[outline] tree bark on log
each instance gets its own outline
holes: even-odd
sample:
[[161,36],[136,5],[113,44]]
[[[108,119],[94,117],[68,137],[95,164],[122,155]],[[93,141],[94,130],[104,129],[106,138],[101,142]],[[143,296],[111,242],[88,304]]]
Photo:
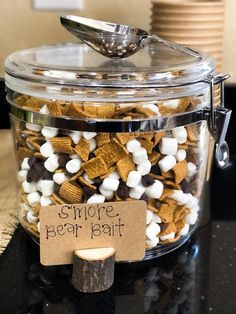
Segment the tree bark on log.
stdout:
[[76,289],[83,292],[90,293],[102,291],[109,289],[113,283],[114,279],[115,252],[115,248],[100,248],[96,249],[90,249],[78,250],[74,251],[72,283]]

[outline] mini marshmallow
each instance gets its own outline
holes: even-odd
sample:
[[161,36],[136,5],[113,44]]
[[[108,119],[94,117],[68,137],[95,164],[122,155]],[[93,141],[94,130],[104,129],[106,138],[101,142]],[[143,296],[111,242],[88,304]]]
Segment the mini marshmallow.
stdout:
[[54,154],[53,154],[48,157],[48,158],[44,163],[44,167],[50,172],[54,172],[59,166],[58,159],[58,155]]
[[52,143],[47,142],[43,144],[40,148],[40,152],[44,157],[48,157],[54,153],[54,150],[52,145],[50,144]]
[[72,159],[79,158],[77,154],[75,153],[76,154],[71,154],[68,156]]
[[43,114],[47,114],[46,115],[50,113],[46,104],[39,110],[39,113]]
[[100,193],[106,198],[106,200],[110,201],[108,200],[112,200],[112,199],[114,196],[114,192],[111,190],[104,189],[101,185],[99,188]]
[[150,161],[148,160],[142,163],[137,165],[137,171],[140,172],[141,175],[143,176],[149,173],[151,169],[152,166]]
[[153,104],[146,104],[141,107],[146,108],[152,111],[158,115],[159,117],[160,114],[158,106],[157,106]]
[[165,155],[175,155],[177,152],[178,147],[178,143],[176,139],[174,138],[163,137],[159,146],[160,152]]
[[201,206],[198,205],[194,206],[192,209],[191,207],[191,211],[194,211],[198,213],[200,209],[200,207]]
[[141,197],[144,193],[145,191],[145,187],[141,185],[139,185],[135,186],[136,187],[130,189],[129,194],[130,197],[134,199],[138,199],[137,200],[141,198]]
[[194,225],[196,222],[198,218],[198,213],[193,211],[190,212],[190,213],[185,216],[185,223],[190,225]]
[[93,137],[89,142],[89,151],[91,152],[95,150],[97,146],[96,141]]
[[179,203],[181,203],[184,197],[184,194],[182,190],[172,190],[174,191],[173,194],[172,193],[169,197]]
[[192,194],[190,193],[183,193],[181,200],[178,201],[178,205],[185,205],[189,202],[192,197]]
[[159,225],[154,222],[152,222],[147,226],[146,231],[146,235],[149,240],[152,240],[153,239],[160,233],[161,229]]
[[140,183],[141,179],[141,174],[137,171],[130,171],[128,175],[127,181],[126,184],[128,187],[134,187],[138,185]]
[[29,158],[24,158],[21,165],[21,169],[24,170],[29,170],[30,168],[29,163],[28,165]]
[[68,172],[73,174],[74,173],[78,172],[81,168],[81,160],[77,158],[73,159],[71,159],[71,160],[67,162],[66,167],[66,168]]
[[153,248],[153,247],[157,246],[157,245],[159,242],[159,238],[156,237],[151,240],[146,240],[146,243],[149,248]]
[[173,100],[168,100],[164,101],[163,105],[166,107],[173,109],[177,109],[179,104],[179,99],[171,99]]
[[88,140],[90,140],[96,136],[98,134],[95,132],[84,132],[82,133],[84,138]]
[[25,193],[32,193],[37,191],[37,188],[35,183],[33,182],[30,183],[26,181],[25,180],[22,184],[22,187]]
[[31,192],[33,193],[29,193],[27,196],[27,200],[30,206],[34,207],[35,206],[40,204],[40,194],[37,192]]
[[89,178],[86,172],[83,176],[84,180],[85,180],[91,184],[95,184],[93,183],[96,182],[90,179]]
[[133,160],[135,164],[140,164],[148,160],[148,157],[146,149],[142,147],[140,147],[140,148],[133,152],[132,154]]
[[163,192],[164,187],[162,182],[158,180],[155,180],[154,184],[153,184],[150,186],[145,188],[145,193],[148,197],[156,199],[159,199],[161,196]]
[[141,148],[141,145],[139,141],[135,139],[131,140],[126,143],[126,147],[129,152],[132,153],[136,151],[140,148]]
[[189,231],[189,226],[190,228],[189,224],[185,224],[185,225],[180,231],[180,235],[183,236],[187,235]]
[[48,196],[41,196],[40,201],[40,205],[43,206],[48,206],[52,204],[52,201],[50,197]]
[[27,170],[22,170],[18,171],[18,180],[21,182],[26,181],[27,176],[28,172]]
[[50,180],[40,180],[41,182],[40,181],[40,186],[41,192],[43,196],[51,196],[54,192],[54,181]]
[[196,164],[195,166],[192,162],[188,162],[187,165],[187,176],[190,177],[195,173],[196,169]]
[[153,219],[153,215],[154,215],[152,211],[148,210],[147,209],[146,221],[146,225],[149,225]]
[[72,131],[72,132],[68,134],[72,140],[75,145],[77,145],[79,142],[81,138],[82,134],[82,132],[78,131]]
[[176,233],[172,232],[168,234],[161,237],[160,236],[161,241],[163,241],[173,239],[175,238],[175,234]]
[[182,149],[179,149],[176,154],[175,156],[177,161],[179,162],[185,160],[186,158],[186,150]]
[[191,195],[191,196],[187,203],[186,204],[187,207],[189,208],[193,208],[198,205],[198,199],[195,197]]
[[36,217],[32,211],[28,211],[26,215],[27,221],[30,223],[37,223],[38,222],[38,218]]
[[100,194],[94,194],[94,195],[90,197],[87,201],[88,204],[95,203],[104,203],[105,201],[105,196]]
[[42,135],[46,138],[51,138],[55,137],[58,133],[58,129],[56,128],[45,126],[44,126],[41,131]]
[[185,128],[186,127],[181,126],[180,127],[174,128],[172,131],[174,138],[176,138],[177,142],[180,144],[182,144],[186,142],[187,140],[187,132]]
[[41,126],[36,124],[30,123],[27,122],[25,125],[25,127],[29,130],[37,132],[41,131],[42,127]]
[[162,221],[160,217],[156,214],[154,212],[153,216],[153,220],[152,218],[153,222],[158,223],[162,223]]
[[120,176],[118,172],[116,171],[113,172],[108,175],[108,178],[111,178],[119,180],[120,178]]
[[59,185],[60,185],[66,181],[67,181],[69,180],[67,176],[66,176],[64,172],[60,172],[62,173],[55,173],[53,176],[53,178],[54,182],[58,184]]
[[105,178],[103,181],[102,186],[103,189],[111,190],[112,191],[116,191],[118,189],[119,183],[120,183],[118,179],[109,178]]
[[166,172],[172,169],[176,164],[176,160],[174,156],[170,155],[166,156],[159,161],[158,164],[161,170],[161,171]]

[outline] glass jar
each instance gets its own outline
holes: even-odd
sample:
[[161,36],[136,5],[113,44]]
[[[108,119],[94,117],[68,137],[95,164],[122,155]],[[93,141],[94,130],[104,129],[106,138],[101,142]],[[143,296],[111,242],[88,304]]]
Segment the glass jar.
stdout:
[[11,119],[15,142],[20,194],[19,219],[22,225],[34,238],[38,240],[40,229],[39,213],[41,207],[57,204],[92,203],[144,200],[147,204],[146,239],[146,259],[164,254],[182,245],[196,228],[204,210],[202,194],[209,164],[209,142],[210,134],[217,134],[216,139],[225,140],[222,132],[228,111],[222,108],[218,110],[213,108],[214,84],[221,82],[224,78],[215,77],[213,61],[208,56],[187,54],[158,43],[152,43],[131,57],[125,60],[108,59],[81,43],[39,47],[14,53],[5,60],[7,96],[11,109]]

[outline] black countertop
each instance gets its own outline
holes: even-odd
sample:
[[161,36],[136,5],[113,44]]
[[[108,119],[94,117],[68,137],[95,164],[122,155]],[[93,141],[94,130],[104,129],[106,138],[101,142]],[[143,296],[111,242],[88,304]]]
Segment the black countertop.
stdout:
[[212,221],[211,223],[197,231],[187,243],[176,251],[162,257],[157,258],[151,261],[131,264],[116,264],[115,283],[108,291],[94,294],[86,294],[76,291],[71,284],[71,266],[53,267],[44,267],[39,264],[39,248],[19,226],[9,246],[0,258],[0,314],[24,314],[28,313],[63,314],[81,313],[86,314],[140,314],[144,313],[157,314],[202,314],[206,313],[223,314],[236,314],[236,221]]

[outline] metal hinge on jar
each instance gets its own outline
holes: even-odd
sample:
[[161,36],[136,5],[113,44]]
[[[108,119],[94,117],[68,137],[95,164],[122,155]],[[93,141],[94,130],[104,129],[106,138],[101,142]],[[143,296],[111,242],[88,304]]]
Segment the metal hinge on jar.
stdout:
[[[208,119],[208,125],[210,133],[215,141],[216,145],[215,155],[217,163],[219,167],[224,168],[227,166],[229,159],[229,150],[228,145],[225,140],[226,135],[232,111],[224,107],[224,81],[229,78],[229,75],[223,75],[219,74],[221,75],[210,76],[203,81],[210,84],[210,108],[204,108],[204,116],[207,121]],[[215,85],[217,85],[220,84],[220,106],[216,107],[214,105],[214,99]]]

